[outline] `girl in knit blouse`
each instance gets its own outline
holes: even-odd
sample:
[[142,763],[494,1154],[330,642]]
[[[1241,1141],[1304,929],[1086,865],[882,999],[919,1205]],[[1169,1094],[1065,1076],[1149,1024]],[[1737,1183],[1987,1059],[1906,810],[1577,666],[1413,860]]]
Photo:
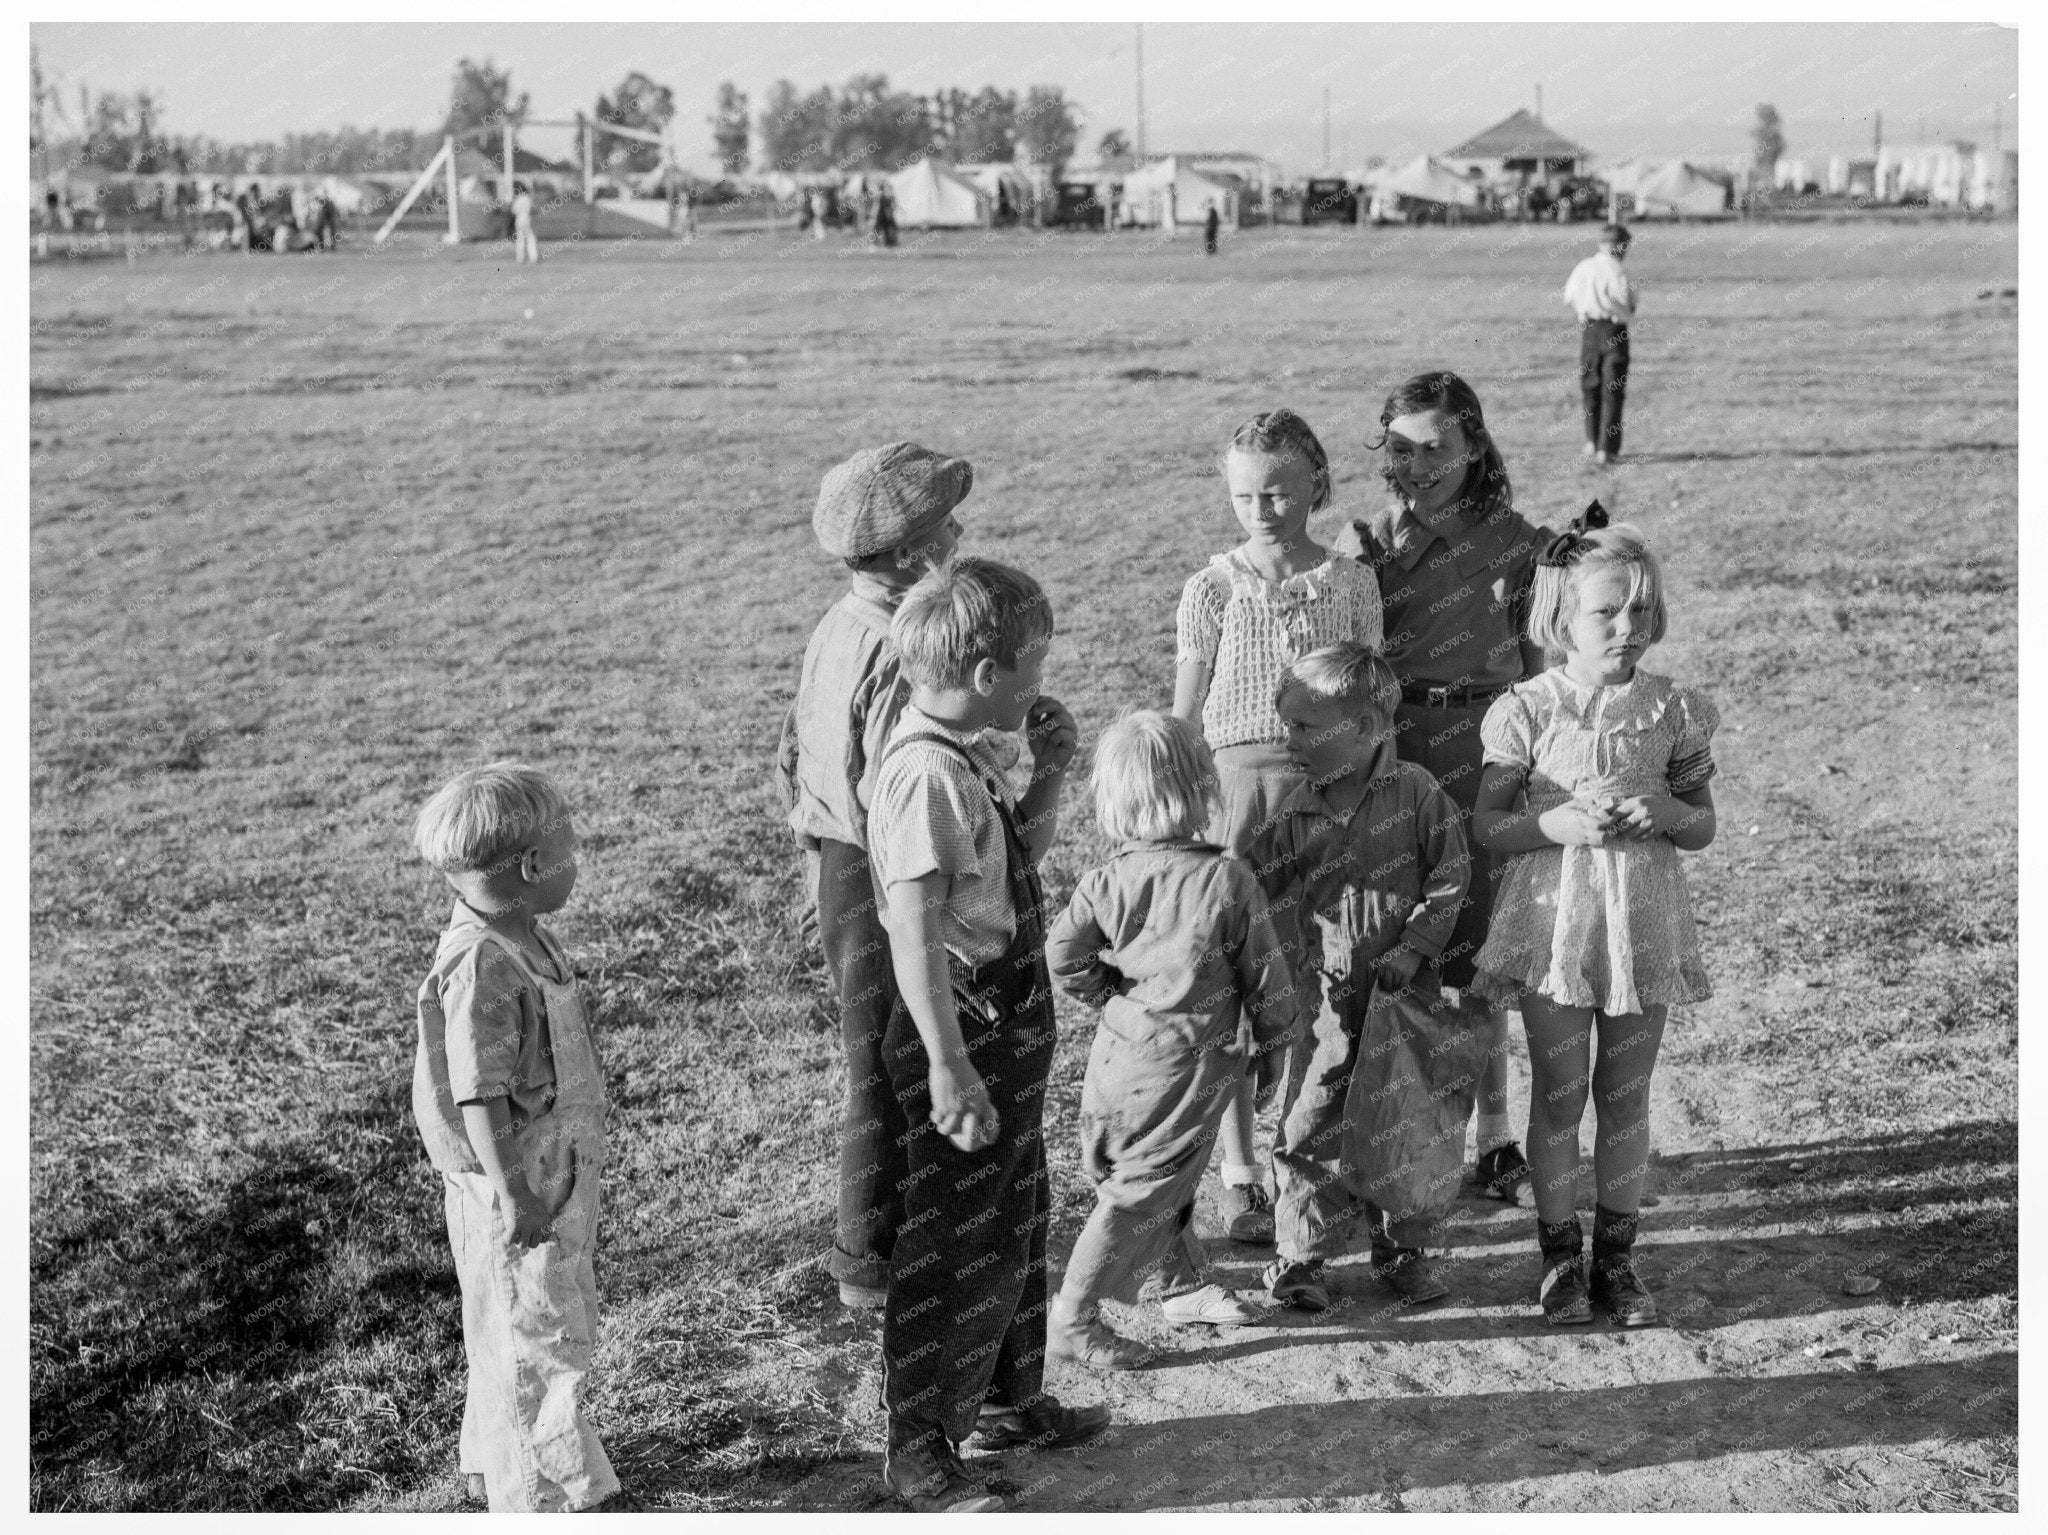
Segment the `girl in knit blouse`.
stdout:
[[[1245,542],[1211,559],[1184,587],[1177,618],[1177,672],[1173,714],[1199,727],[1215,756],[1222,808],[1208,839],[1239,855],[1304,776],[1289,760],[1274,695],[1285,667],[1310,652],[1344,640],[1378,649],[1382,640],[1381,597],[1372,573],[1309,538],[1308,520],[1333,498],[1328,456],[1308,423],[1289,409],[1276,409],[1252,418],[1235,431],[1222,461],[1224,480]],[[1231,1239],[1270,1243],[1274,1230],[1270,1198],[1254,1157],[1254,1103],[1249,1078],[1240,1083],[1222,1125],[1224,1208]]]

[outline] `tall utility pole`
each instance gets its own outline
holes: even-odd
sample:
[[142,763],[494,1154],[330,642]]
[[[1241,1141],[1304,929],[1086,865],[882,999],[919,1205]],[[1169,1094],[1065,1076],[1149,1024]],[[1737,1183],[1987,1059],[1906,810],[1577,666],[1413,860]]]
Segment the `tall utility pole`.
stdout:
[[1330,121],[1331,115],[1330,88],[1326,85],[1323,89],[1323,127],[1322,162],[1327,168],[1331,162],[1331,128]]
[[1540,123],[1543,117],[1542,86],[1539,81],[1535,86],[1535,117]]
[[1874,113],[1873,144],[1873,154],[1881,154],[1883,145],[1882,132],[1882,114],[1881,109]]
[[1136,152],[1139,163],[1144,163],[1146,158],[1146,130],[1144,100],[1144,73],[1142,27],[1141,23],[1134,26],[1136,37]]

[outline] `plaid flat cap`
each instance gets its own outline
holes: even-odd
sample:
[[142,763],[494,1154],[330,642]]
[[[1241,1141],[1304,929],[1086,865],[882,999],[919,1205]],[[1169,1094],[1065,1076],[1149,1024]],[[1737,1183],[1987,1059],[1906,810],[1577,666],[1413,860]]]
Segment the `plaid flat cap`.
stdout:
[[825,551],[841,559],[860,558],[888,550],[939,522],[968,496],[973,480],[972,464],[962,459],[940,455],[907,441],[861,450],[825,473],[813,517],[814,532]]

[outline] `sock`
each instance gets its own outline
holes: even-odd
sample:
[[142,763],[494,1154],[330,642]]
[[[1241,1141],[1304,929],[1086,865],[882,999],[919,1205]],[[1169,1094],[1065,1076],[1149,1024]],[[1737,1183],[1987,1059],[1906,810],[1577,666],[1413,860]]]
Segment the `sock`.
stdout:
[[1537,1222],[1539,1246],[1547,1264],[1580,1256],[1583,1244],[1583,1230],[1576,1214],[1565,1221],[1556,1223],[1545,1223],[1539,1217]]
[[1593,1255],[1596,1263],[1605,1258],[1626,1256],[1634,1246],[1639,1217],[1636,1212],[1621,1213],[1596,1204],[1593,1237]]
[[1476,1115],[1475,1132],[1475,1145],[1477,1154],[1482,1155],[1515,1142],[1516,1138],[1512,1128],[1511,1117],[1507,1111],[1491,1112],[1482,1110]]
[[1254,1165],[1232,1164],[1226,1162],[1223,1166],[1221,1176],[1224,1187],[1237,1187],[1262,1185],[1263,1181],[1259,1167]]

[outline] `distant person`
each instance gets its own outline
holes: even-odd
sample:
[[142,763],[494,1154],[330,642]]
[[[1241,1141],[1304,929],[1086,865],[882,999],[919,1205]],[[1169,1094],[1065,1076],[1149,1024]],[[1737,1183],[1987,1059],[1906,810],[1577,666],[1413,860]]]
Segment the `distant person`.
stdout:
[[252,254],[259,248],[261,219],[260,208],[260,186],[252,182],[235,195],[233,204],[236,217],[235,238],[246,254]]
[[[1565,659],[1494,702],[1482,723],[1485,762],[1472,827],[1506,869],[1474,984],[1490,1000],[1523,1013],[1531,1072],[1530,1147],[1542,1272],[1536,1296],[1548,1323],[1583,1325],[1600,1305],[1620,1327],[1654,1323],[1657,1306],[1631,1262],[1650,1148],[1651,1082],[1670,1006],[1710,996],[1679,852],[1706,848],[1716,833],[1711,742],[1719,716],[1706,694],[1639,666],[1667,626],[1659,565],[1634,528],[1609,526],[1597,501],[1537,558],[1528,631],[1531,640]],[[1575,1192],[1579,1185],[1581,1122],[1590,1099],[1596,1123],[1592,1270],[1586,1274]]]
[[516,262],[539,263],[541,256],[533,221],[533,200],[526,183],[516,181],[511,206]]
[[418,1038],[412,1093],[415,1120],[441,1184],[459,1289],[468,1378],[457,1469],[493,1512],[584,1510],[616,1497],[619,1483],[581,1404],[596,1342],[598,1306],[593,1264],[605,1146],[606,1097],[602,1068],[570,957],[539,919],[563,908],[577,880],[577,835],[566,800],[549,778],[521,763],[502,761],[462,773],[437,792],[419,812],[414,837],[417,851],[450,885],[456,898],[432,968],[417,994]]
[[885,180],[879,187],[876,198],[874,224],[874,240],[879,245],[893,249],[898,243],[898,234],[893,190]]
[[323,191],[317,199],[314,216],[313,233],[315,249],[332,250],[338,246],[338,209],[331,195]]
[[828,194],[821,188],[813,188],[809,194],[810,218],[814,241],[823,241],[827,234]]
[[[1240,856],[1276,807],[1304,781],[1274,699],[1285,666],[1305,650],[1345,640],[1377,648],[1382,642],[1381,596],[1372,574],[1311,538],[1308,521],[1332,499],[1332,481],[1327,454],[1308,422],[1289,409],[1256,415],[1236,429],[1220,465],[1226,494],[1245,541],[1212,559],[1184,584],[1176,618],[1177,650],[1173,713],[1201,731],[1216,760],[1222,809],[1208,828],[1208,839]],[[1270,1243],[1275,1233],[1273,1207],[1254,1149],[1254,1085],[1241,1069],[1220,1129],[1222,1212],[1231,1240]]]
[[1205,253],[1210,256],[1218,254],[1218,240],[1221,223],[1221,217],[1216,200],[1212,198],[1208,203],[1203,225],[1204,231]]
[[1600,250],[1575,266],[1564,288],[1564,300],[1575,310],[1581,326],[1580,379],[1586,441],[1580,452],[1601,466],[1614,462],[1621,453],[1624,403],[1629,367],[1629,325],[1637,305],[1637,292],[1622,268],[1631,237],[1625,226],[1610,224],[1603,229]]

